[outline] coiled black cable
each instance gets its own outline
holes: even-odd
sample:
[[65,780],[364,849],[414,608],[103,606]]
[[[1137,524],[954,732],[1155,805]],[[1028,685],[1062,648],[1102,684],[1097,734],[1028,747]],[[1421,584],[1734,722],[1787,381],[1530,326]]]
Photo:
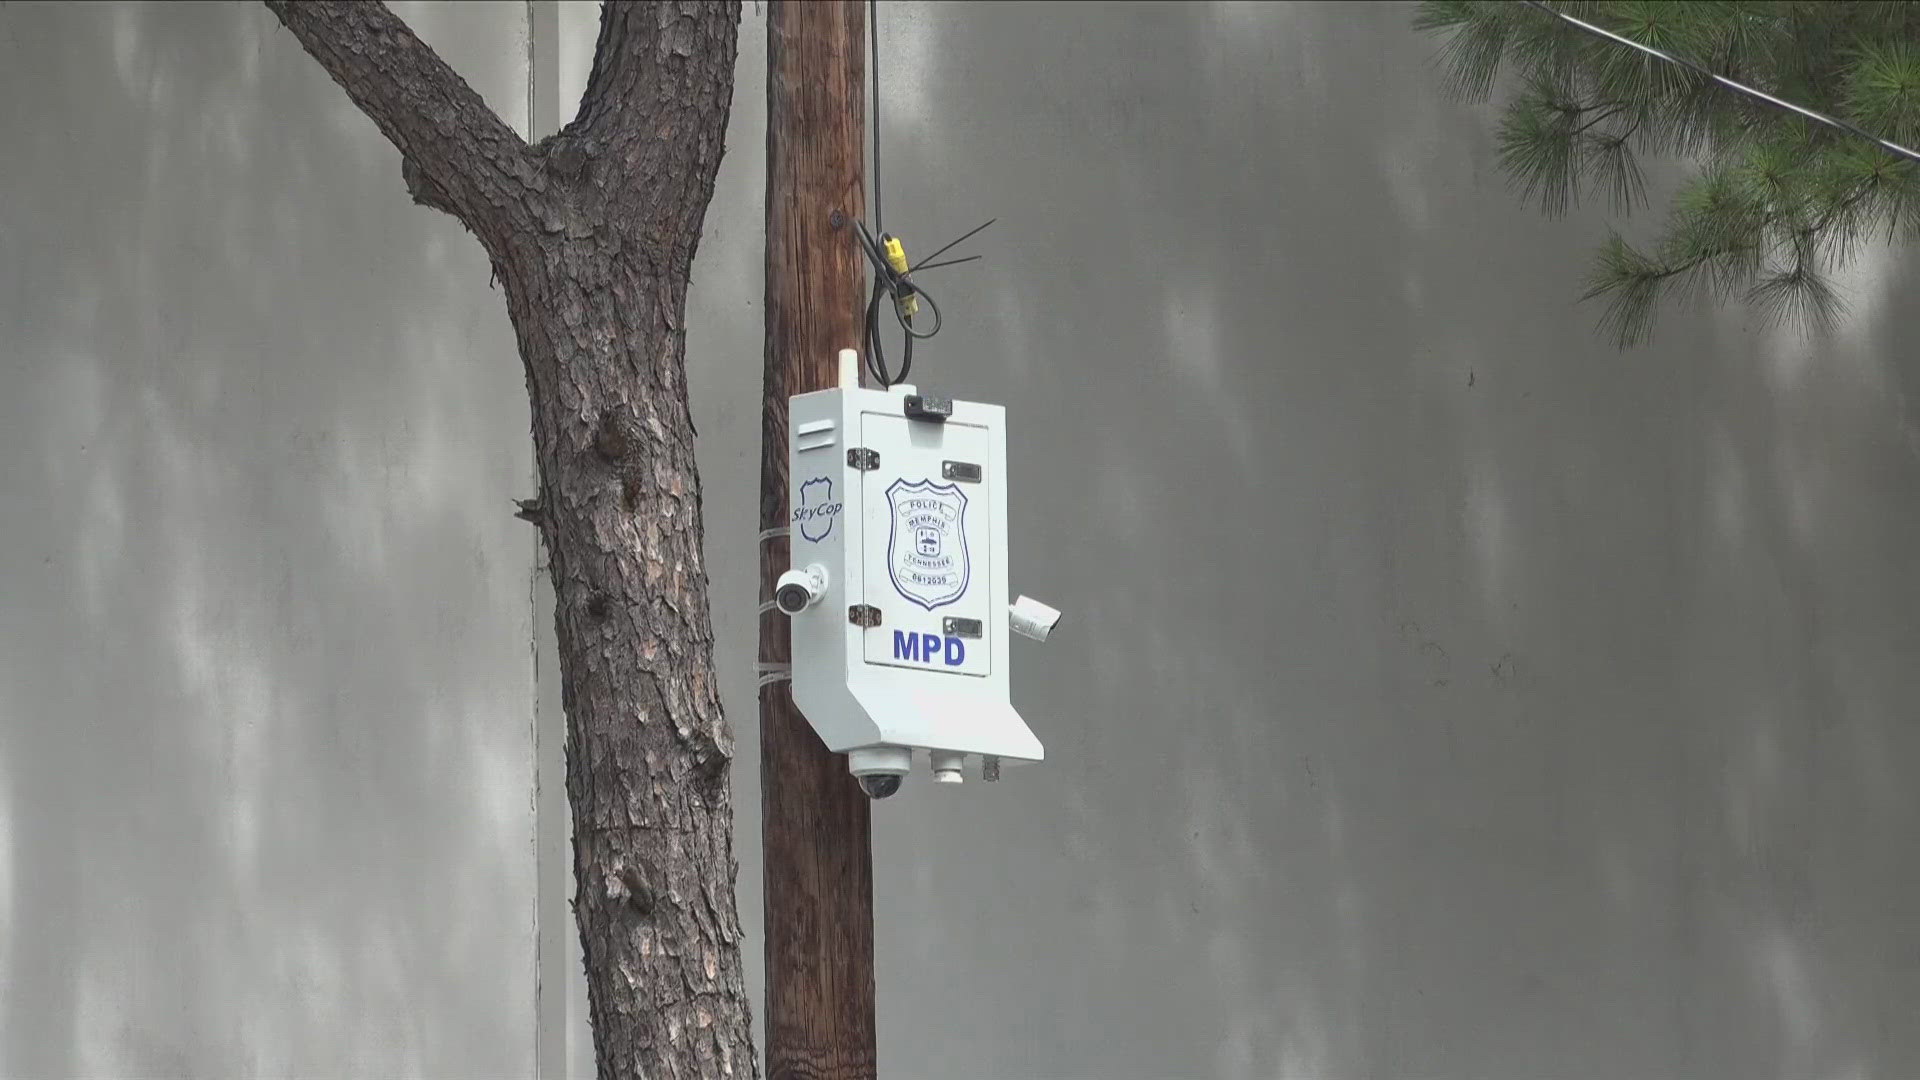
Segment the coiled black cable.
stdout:
[[[934,337],[941,328],[942,318],[938,304],[930,293],[885,266],[883,261],[876,265],[873,288],[865,315],[866,365],[875,382],[882,388],[905,382],[911,372],[915,341]],[[889,301],[903,333],[900,368],[896,376],[889,368],[881,336],[883,301]],[[932,313],[932,325],[923,331],[914,326],[914,315],[907,313],[907,301],[914,297]]]
[[[920,263],[900,272],[891,265],[882,247],[890,238],[884,233],[877,241],[862,222],[855,220],[859,241],[872,267],[874,284],[865,316],[866,367],[881,388],[903,383],[911,371],[915,341],[934,337],[944,324],[941,310],[931,294],[910,277],[916,272],[978,260],[978,255],[940,262],[932,260],[993,224],[994,219],[984,223],[937,250]],[[881,305],[889,299],[904,335],[900,371],[896,374],[889,369],[881,337]],[[912,309],[915,301],[925,304],[932,314],[932,325],[924,330],[915,327]]]
[[[912,267],[905,265],[904,253],[895,242],[891,247],[900,263],[896,266],[886,257],[892,237],[885,232],[882,215],[880,113],[881,109],[879,36],[877,0],[868,0],[868,28],[872,51],[870,69],[872,100],[872,161],[871,165],[874,223],[872,232],[856,219],[859,241],[873,269],[874,288],[865,314],[866,368],[881,389],[904,382],[912,369],[914,342],[935,336],[943,326],[940,308],[930,293],[909,279],[914,271],[973,261],[978,255],[937,263],[930,261],[994,223],[993,219],[963,235]],[[904,336],[899,374],[890,372],[881,339],[881,306],[884,299],[890,299]],[[924,331],[914,328],[914,311],[922,301],[932,314],[932,326]]]

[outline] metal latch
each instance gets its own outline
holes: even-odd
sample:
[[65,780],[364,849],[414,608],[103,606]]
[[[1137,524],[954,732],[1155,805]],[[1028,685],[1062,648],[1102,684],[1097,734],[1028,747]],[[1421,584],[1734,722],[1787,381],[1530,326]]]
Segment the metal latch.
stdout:
[[943,619],[943,633],[949,637],[968,638],[977,639],[983,637],[983,620],[958,617],[948,617]]
[[912,394],[905,397],[903,403],[903,412],[907,419],[943,423],[953,414],[953,402],[950,397],[928,394]]
[[882,615],[879,609],[870,605],[859,604],[850,606],[848,610],[850,624],[865,628],[872,628],[880,626],[882,621]]
[[847,463],[849,467],[859,471],[873,471],[879,468],[880,456],[877,451],[862,447],[852,447],[847,450]]
[[980,465],[973,463],[947,460],[942,462],[942,475],[944,479],[972,483],[979,483],[982,478],[982,469]]

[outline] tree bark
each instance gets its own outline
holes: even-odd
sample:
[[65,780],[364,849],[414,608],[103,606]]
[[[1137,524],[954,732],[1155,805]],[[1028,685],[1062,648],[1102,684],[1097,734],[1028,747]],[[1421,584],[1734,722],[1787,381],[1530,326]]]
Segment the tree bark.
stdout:
[[[864,11],[858,0],[773,3],[768,14],[768,179],[766,209],[766,341],[761,494],[762,528],[788,525],[788,397],[835,385],[838,349],[860,347],[863,268],[851,221],[863,215]],[[794,705],[788,685],[776,682],[761,688],[761,759],[767,982],[765,1031],[769,1080],[868,1080],[876,1074],[875,996],[869,803],[841,757],[829,752]],[[790,620],[768,612],[759,628],[763,663],[790,662]],[[790,538],[762,545],[761,596],[772,597],[775,580],[789,565]]]
[[567,784],[573,819],[577,919],[585,954],[592,1026],[600,1077],[692,1078],[758,1074],[742,974],[728,777],[733,745],[718,700],[702,546],[700,492],[686,392],[683,325],[689,272],[723,146],[736,51],[738,3],[608,4],[580,117],[550,139],[528,148],[404,23],[377,3],[269,0],[268,5],[402,152],[408,188],[417,200],[456,214],[486,247],[505,292],[528,381],[540,490],[519,512],[540,528],[549,553],[568,735]]

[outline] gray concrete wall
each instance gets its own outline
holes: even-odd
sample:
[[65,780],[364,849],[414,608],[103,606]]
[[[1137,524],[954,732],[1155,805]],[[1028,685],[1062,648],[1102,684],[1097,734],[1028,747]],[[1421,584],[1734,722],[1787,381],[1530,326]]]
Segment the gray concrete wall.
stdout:
[[[507,514],[532,472],[524,387],[503,306],[480,250],[452,219],[408,204],[392,148],[259,5],[11,4],[0,7],[0,584],[0,1076],[526,1076],[534,1064],[531,530]],[[516,126],[526,123],[526,21],[521,6],[403,6],[412,23]]]
[[1914,426],[1914,259],[1869,258],[1849,279],[1855,317],[1829,341],[1762,331],[1741,310],[1676,312],[1650,350],[1615,354],[1574,301],[1599,221],[1546,222],[1517,204],[1496,168],[1487,114],[1441,102],[1430,55],[1401,5],[984,5],[894,8],[881,29],[893,79],[885,154],[889,225],[924,246],[997,213],[983,266],[949,270],[939,283],[951,328],[926,352],[923,382],[1011,406],[1013,587],[1048,597],[1073,616],[1057,643],[1015,656],[1014,693],[1053,757],[992,790],[920,791],[877,814],[883,1062],[893,1076],[1535,1078],[1903,1077],[1920,1071],[1920,803],[1909,777],[1919,763],[1920,430]]
[[[1915,795],[1920,506],[1912,257],[1872,254],[1848,275],[1853,316],[1821,341],[1757,325],[1739,308],[1675,310],[1651,349],[1615,354],[1573,300],[1600,218],[1542,221],[1505,190],[1483,112],[1447,104],[1403,6],[883,4],[887,223],[919,251],[996,214],[984,262],[936,278],[950,327],[921,353],[921,384],[1010,405],[1014,585],[1069,610],[1055,643],[1019,649],[1013,687],[1053,760],[956,793],[917,783],[875,814],[883,1075],[934,1078],[1892,1078],[1920,1063],[1920,798]],[[0,245],[6,391],[0,399],[0,1073],[590,1075],[565,899],[565,821],[548,783],[557,724],[545,618],[530,618],[531,537],[502,511],[527,480],[524,391],[483,259],[449,219],[406,205],[391,149],[254,8],[73,8],[0,7],[0,139]],[[739,727],[743,915],[760,920],[752,679],[764,28],[748,5],[734,128],[696,273],[689,342],[725,703]],[[526,123],[524,12],[502,6],[408,9],[419,28],[516,124]],[[593,39],[590,5],[552,12],[558,116],[571,114]]]

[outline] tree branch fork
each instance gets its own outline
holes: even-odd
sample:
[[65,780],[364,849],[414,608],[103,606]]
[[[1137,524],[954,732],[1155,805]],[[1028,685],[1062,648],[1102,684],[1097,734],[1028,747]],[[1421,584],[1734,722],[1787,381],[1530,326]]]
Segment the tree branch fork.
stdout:
[[380,0],[264,0],[265,5],[402,154],[402,179],[413,201],[458,218],[500,261],[512,233],[528,230],[579,232],[628,219],[645,220],[657,197],[643,181],[650,173],[671,172],[674,160],[706,152],[655,123],[660,107],[685,100],[694,44],[731,32],[740,12],[736,0],[675,0],[657,3],[612,0],[604,5],[594,65],[577,117],[562,130],[531,145],[491,109],[474,89]]

